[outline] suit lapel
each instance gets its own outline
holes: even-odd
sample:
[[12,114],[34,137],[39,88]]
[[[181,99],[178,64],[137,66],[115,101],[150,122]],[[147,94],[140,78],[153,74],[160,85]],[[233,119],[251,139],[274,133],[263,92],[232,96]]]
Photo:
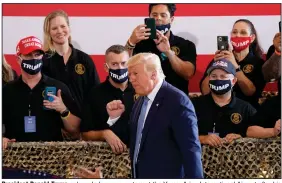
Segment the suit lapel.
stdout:
[[156,120],[154,120],[157,115],[157,112],[161,106],[164,98],[164,92],[165,94],[164,87],[168,86],[167,85],[167,84],[164,80],[163,83],[154,100],[151,106],[147,116],[146,119],[144,127],[142,134],[142,136],[140,148],[139,152],[141,152],[141,150],[145,141],[146,141],[146,138],[150,129],[151,124],[155,121]]

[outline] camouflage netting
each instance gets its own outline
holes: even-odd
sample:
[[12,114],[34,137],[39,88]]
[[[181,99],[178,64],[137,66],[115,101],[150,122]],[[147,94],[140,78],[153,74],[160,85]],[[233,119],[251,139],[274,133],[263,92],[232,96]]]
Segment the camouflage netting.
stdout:
[[17,168],[35,171],[44,172],[61,177],[69,178],[73,177],[71,169],[76,166],[82,166],[91,169],[99,166],[103,167],[103,173],[105,178],[126,178],[130,177],[130,161],[128,152],[118,155],[113,154],[108,144],[100,142],[90,142],[79,141],[75,142],[29,142],[13,143],[4,151],[3,160],[3,166],[13,168]]
[[231,179],[240,178],[281,178],[281,141],[280,136],[279,138],[267,139],[253,139],[249,138],[239,139],[228,145],[228,144],[218,148],[215,148],[207,146],[203,146],[203,165],[206,178],[233,178]]
[[[128,152],[118,155],[113,154],[110,148],[106,143],[92,142],[41,142],[37,143],[13,143],[4,151],[3,158],[3,166],[13,168],[18,168],[27,170],[44,172],[62,177],[73,178],[71,168],[75,166],[83,166],[92,169],[99,166],[103,167],[102,171],[105,178],[130,178],[130,162]],[[206,178],[281,178],[281,142],[280,138],[274,139],[250,139],[246,138],[235,141],[231,144],[218,148],[214,148],[207,146],[203,146],[203,165]]]

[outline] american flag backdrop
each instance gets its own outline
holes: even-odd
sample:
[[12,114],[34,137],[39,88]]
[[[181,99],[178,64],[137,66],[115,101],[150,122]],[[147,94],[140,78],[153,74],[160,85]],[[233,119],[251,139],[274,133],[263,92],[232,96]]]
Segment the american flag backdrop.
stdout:
[[[2,4],[3,53],[6,59],[19,74],[20,71],[15,59],[16,45],[21,38],[32,35],[39,37],[43,42],[43,24],[45,16],[52,11],[57,9],[61,9],[67,12],[70,18],[70,25],[73,45],[91,56],[97,68],[101,81],[105,79],[107,74],[103,68],[105,50],[110,46],[114,44],[120,44],[124,45],[135,27],[140,24],[144,23],[144,18],[148,16],[148,4]],[[195,76],[191,79],[189,88],[190,92],[199,92],[199,82],[207,65],[212,59],[217,47],[216,35],[230,35],[233,24],[237,19],[244,18],[251,20],[254,24],[258,32],[259,41],[265,53],[271,44],[274,36],[279,30],[278,25],[281,13],[280,4],[177,4],[177,9],[172,27],[173,33],[182,37],[190,40],[195,43],[198,55],[197,60],[197,70]],[[276,85],[269,84],[266,89],[275,89]]]

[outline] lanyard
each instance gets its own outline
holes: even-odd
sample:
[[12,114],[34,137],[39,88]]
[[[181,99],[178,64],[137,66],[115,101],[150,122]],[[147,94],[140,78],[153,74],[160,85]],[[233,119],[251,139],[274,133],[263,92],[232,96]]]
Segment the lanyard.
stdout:
[[29,116],[31,116],[31,110],[30,103],[28,109]]
[[214,123],[213,126],[213,133],[215,133],[215,129],[216,123]]

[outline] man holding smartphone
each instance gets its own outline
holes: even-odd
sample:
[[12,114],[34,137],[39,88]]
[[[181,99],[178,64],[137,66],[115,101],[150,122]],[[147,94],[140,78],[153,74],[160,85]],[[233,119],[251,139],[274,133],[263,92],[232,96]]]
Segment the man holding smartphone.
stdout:
[[126,47],[130,55],[134,55],[138,53],[145,52],[149,52],[157,54],[160,58],[162,62],[162,68],[166,77],[166,81],[178,88],[188,95],[189,91],[188,90],[189,79],[193,78],[196,68],[196,51],[195,44],[178,36],[174,35],[170,29],[172,23],[174,19],[174,14],[176,10],[175,4],[149,4],[149,14],[150,18],[154,18],[156,26],[156,39],[150,39],[151,35],[152,30],[145,24],[138,25],[133,31],[131,35],[126,44]]
[[[5,132],[3,136],[3,148],[6,148],[9,142],[20,141],[28,142],[29,141],[62,141],[63,139],[61,129],[62,128],[71,133],[77,133],[80,120],[78,113],[78,108],[75,103],[67,86],[61,82],[41,74],[41,70],[43,65],[42,58],[44,54],[40,40],[33,36],[32,36],[21,39],[16,47],[17,55],[17,61],[21,68],[21,76],[15,81],[7,83],[3,88],[3,123],[5,126]],[[44,98],[46,87],[54,87],[57,91],[57,95],[47,94],[50,99],[45,101]]]

